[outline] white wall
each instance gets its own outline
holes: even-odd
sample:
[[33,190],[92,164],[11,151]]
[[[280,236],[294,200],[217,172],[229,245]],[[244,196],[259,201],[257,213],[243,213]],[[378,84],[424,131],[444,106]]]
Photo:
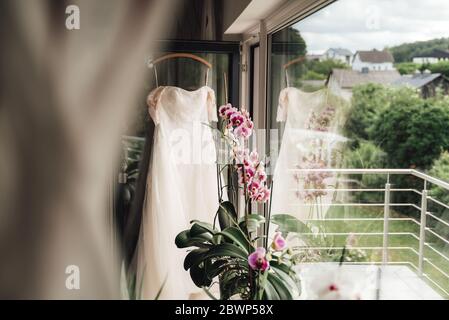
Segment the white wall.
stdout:
[[414,59],[413,57],[413,62],[419,64],[423,64],[427,63],[432,64],[437,63],[441,61],[449,61],[449,59],[448,58],[444,58],[426,57],[415,57]]
[[361,71],[364,69],[362,68],[367,68],[371,71],[388,71],[395,70],[393,63],[389,62],[381,63],[372,63],[362,62],[357,54],[353,61],[352,68],[352,69],[357,71]]

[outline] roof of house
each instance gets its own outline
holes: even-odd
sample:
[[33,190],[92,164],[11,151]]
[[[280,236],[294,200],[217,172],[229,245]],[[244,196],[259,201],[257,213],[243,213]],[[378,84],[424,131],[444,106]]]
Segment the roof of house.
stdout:
[[375,49],[371,51],[357,51],[355,55],[357,56],[357,54],[362,62],[375,63],[384,63],[389,62],[393,63],[394,59],[391,53],[387,51],[380,51]]
[[394,70],[384,71],[370,71],[365,73],[353,70],[347,69],[333,69],[330,77],[337,82],[340,87],[346,89],[351,89],[356,85],[369,83],[388,84],[392,83],[401,77],[398,71]]
[[423,54],[418,55],[413,58],[449,58],[449,50],[434,49],[431,53]]
[[338,55],[345,56],[352,56],[353,53],[350,50],[342,48],[331,48],[329,49],[328,50],[328,51],[332,50],[333,51]]
[[433,73],[435,74],[427,73],[418,73],[420,74],[408,75],[404,75],[392,83],[393,86],[410,86],[414,88],[420,88],[427,85],[432,82],[436,79],[440,78],[443,75],[440,73]]
[[323,57],[323,55],[321,54],[307,54],[306,57],[306,59],[311,60],[319,59]]

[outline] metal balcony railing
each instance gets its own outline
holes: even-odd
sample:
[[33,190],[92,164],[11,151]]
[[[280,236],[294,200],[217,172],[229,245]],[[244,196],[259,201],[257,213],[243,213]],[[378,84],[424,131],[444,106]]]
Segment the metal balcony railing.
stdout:
[[[370,221],[383,221],[383,232],[337,232],[323,233],[330,236],[347,236],[351,235],[360,236],[382,236],[382,246],[354,246],[353,249],[368,250],[379,250],[383,253],[381,261],[369,261],[364,263],[385,265],[396,264],[408,265],[415,269],[419,275],[427,280],[449,298],[449,256],[441,248],[449,248],[449,240],[447,236],[449,232],[449,221],[428,210],[430,203],[444,210],[449,210],[449,204],[433,197],[429,193],[430,187],[437,186],[449,193],[449,183],[412,169],[291,169],[291,173],[307,174],[315,172],[320,173],[326,172],[341,176],[352,175],[382,175],[386,176],[385,188],[338,188],[320,189],[321,191],[338,192],[383,192],[383,203],[357,203],[353,202],[341,203],[315,203],[310,205],[326,206],[363,207],[376,207],[383,208],[383,218],[333,218],[307,219],[306,222],[323,221],[327,222]],[[393,188],[390,179],[393,175],[408,175],[416,177],[418,181],[422,181],[422,188]],[[420,196],[420,203],[395,203],[390,200],[392,192],[410,192]],[[403,231],[389,232],[391,221],[408,221],[419,227],[419,235],[413,232]],[[389,261],[389,250],[407,250],[417,257],[417,263],[412,261]],[[389,214],[392,207],[408,207],[418,212],[419,220],[412,217],[393,217]],[[417,248],[412,246],[389,246],[390,236],[411,237],[418,242]],[[429,226],[429,219],[433,219],[435,223],[440,223],[443,228],[447,228],[448,233],[442,235]],[[338,247],[309,247],[305,250],[318,250],[343,249]],[[426,250],[439,257],[438,262],[425,255]],[[433,268],[432,275],[426,272],[429,267]],[[435,277],[435,271],[443,277]],[[318,189],[306,189],[306,191],[313,191]],[[439,282],[436,278],[445,280]],[[440,245],[435,245],[436,241]]]

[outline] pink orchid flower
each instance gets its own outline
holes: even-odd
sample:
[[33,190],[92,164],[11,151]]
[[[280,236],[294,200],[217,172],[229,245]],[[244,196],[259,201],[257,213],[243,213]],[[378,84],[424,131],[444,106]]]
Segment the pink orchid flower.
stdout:
[[232,107],[228,109],[224,112],[224,118],[226,119],[230,119],[232,116],[233,115],[238,112],[236,108]]
[[232,107],[232,105],[231,104],[227,104],[222,106],[219,108],[219,113],[221,117],[225,117],[227,111],[231,109]]
[[252,151],[249,156],[250,160],[250,161],[254,162],[258,162],[259,158],[259,156],[257,152],[256,151]]
[[272,248],[277,251],[281,251],[285,249],[287,247],[287,243],[285,239],[283,237],[281,232],[276,232],[272,243]]
[[270,189],[266,188],[265,188],[262,193],[263,193],[263,197],[261,201],[264,202],[268,201],[270,198],[271,193]]
[[245,126],[244,125],[240,125],[234,129],[234,133],[237,138],[241,138],[245,139],[251,136],[252,132],[252,130],[251,130]]
[[249,185],[249,191],[253,194],[257,194],[260,188],[260,184],[258,182],[254,181]]
[[265,248],[261,247],[258,247],[253,253],[249,255],[248,260],[249,266],[254,270],[266,271],[270,267],[269,262],[266,258],[266,252]]
[[231,115],[230,119],[232,126],[237,127],[238,127],[244,123],[245,119],[242,115],[238,113],[235,113]]

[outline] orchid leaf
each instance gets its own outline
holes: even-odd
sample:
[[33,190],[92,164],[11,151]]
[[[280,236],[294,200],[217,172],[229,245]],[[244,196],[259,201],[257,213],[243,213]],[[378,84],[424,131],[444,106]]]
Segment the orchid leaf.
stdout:
[[[197,221],[192,221],[193,224],[190,230],[190,235],[193,237],[206,233],[210,234],[211,235],[215,234],[217,231],[214,230],[212,226],[212,225],[205,223]],[[210,236],[210,239],[212,239],[212,236]]]
[[235,227],[228,227],[218,234],[223,236],[228,239],[232,241],[245,251],[246,255],[250,254],[249,253],[249,248],[250,244],[249,242],[241,230]]
[[201,248],[202,249],[196,249],[188,253],[184,261],[184,268],[186,271],[190,268],[195,265],[197,265],[204,261],[207,254],[209,250]]
[[228,201],[226,201],[221,203],[217,213],[218,214],[218,218],[221,230],[223,230],[227,228],[228,227],[233,226],[237,223],[238,217],[237,219],[237,214],[233,204]]
[[266,281],[264,285],[264,299],[269,300],[280,300],[279,294],[277,292],[274,286],[268,281]]
[[252,214],[242,218],[241,221],[243,223],[246,225],[248,232],[256,232],[258,228],[259,228],[261,224],[265,223],[265,219],[263,216],[255,214]]
[[187,247],[186,244],[190,241],[191,237],[190,234],[190,230],[184,230],[177,235],[175,239],[175,243],[178,248],[183,248]]
[[287,214],[276,214],[278,215],[273,215],[271,218],[271,222],[275,224],[279,227],[279,231],[287,233],[306,233],[310,232],[310,230],[308,226],[304,223],[295,217]]
[[289,292],[291,293],[293,297],[295,296],[299,296],[301,289],[300,282],[298,281],[300,280],[295,277],[290,276],[289,273],[284,272],[282,269],[277,266],[273,265],[272,264],[272,268],[278,276],[280,280],[284,282],[289,288]]
[[184,231],[177,236],[175,240],[175,243],[178,248],[199,247],[203,248],[207,248],[211,246],[212,245],[212,241],[213,239],[211,234],[205,233],[198,235],[195,237],[191,237],[189,232]]
[[212,282],[212,280],[208,278],[207,274],[205,270],[204,263],[201,267],[201,265],[193,265],[190,269],[190,275],[192,279],[196,286],[201,288],[204,287],[210,286]]
[[289,289],[289,288],[284,281],[282,281],[276,273],[269,273],[267,279],[267,283],[271,283],[275,289],[279,296],[280,300],[293,300],[293,297]]
[[246,261],[248,256],[244,250],[238,246],[233,244],[226,243],[222,243],[224,244],[217,245],[209,249],[209,251],[206,258],[230,256],[228,257],[238,258]]

